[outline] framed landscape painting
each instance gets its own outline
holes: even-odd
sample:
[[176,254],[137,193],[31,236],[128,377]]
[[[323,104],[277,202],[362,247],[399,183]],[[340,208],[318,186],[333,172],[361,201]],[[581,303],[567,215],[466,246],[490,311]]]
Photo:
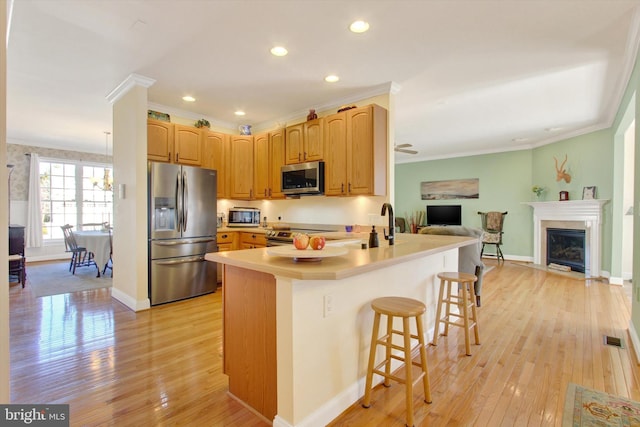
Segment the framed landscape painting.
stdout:
[[475,199],[479,198],[479,179],[463,179],[453,180],[431,181],[421,183],[421,200],[427,200],[461,199]]

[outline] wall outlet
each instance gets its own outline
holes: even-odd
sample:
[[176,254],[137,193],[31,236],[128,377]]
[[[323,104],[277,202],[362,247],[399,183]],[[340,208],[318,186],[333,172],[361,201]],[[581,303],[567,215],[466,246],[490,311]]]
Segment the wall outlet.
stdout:
[[325,295],[324,298],[324,317],[327,317],[333,314],[334,308],[334,303],[333,296],[331,295]]

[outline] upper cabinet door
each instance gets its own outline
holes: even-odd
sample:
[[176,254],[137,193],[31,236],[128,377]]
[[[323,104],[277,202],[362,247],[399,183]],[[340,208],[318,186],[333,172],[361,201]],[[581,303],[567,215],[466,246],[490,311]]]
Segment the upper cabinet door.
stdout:
[[153,161],[170,162],[173,153],[174,139],[174,125],[168,122],[153,120],[148,120],[147,127],[147,133],[148,145],[147,147],[148,159]]
[[270,198],[274,199],[277,198],[283,198],[286,196],[282,193],[281,182],[281,168],[285,163],[285,129],[280,129],[270,133],[269,137],[270,139],[270,188]]
[[303,161],[318,161],[323,160],[324,148],[324,141],[323,137],[324,123],[324,119],[317,119],[304,123],[304,128]]
[[228,153],[229,135],[222,133],[209,131],[204,134],[203,145],[203,158],[202,167],[215,170],[217,171],[217,195],[218,199],[224,198],[228,198],[229,175],[228,158]]
[[197,166],[201,166],[202,162],[202,143],[203,133],[200,129],[189,126],[174,124],[175,134],[175,147],[174,162],[187,165]]
[[269,163],[269,155],[270,151],[269,146],[269,133],[259,134],[254,136],[254,192],[255,190],[254,198],[259,199],[265,199],[269,197],[269,180],[270,176]]
[[304,126],[303,123],[291,126],[286,128],[286,144],[285,142],[286,150],[286,164],[295,164],[303,161]]
[[347,165],[347,175],[349,178],[349,193],[355,195],[372,193],[371,187],[373,180],[373,162],[372,111],[368,106],[347,111],[347,159],[349,159]]
[[230,170],[231,174],[230,187],[230,197],[235,199],[248,200],[254,198],[253,185],[253,157],[254,145],[253,136],[239,135],[235,135],[231,137]]
[[325,195],[347,195],[347,158],[346,135],[346,115],[343,113],[338,113],[325,118],[325,125],[324,134],[326,151],[325,168]]

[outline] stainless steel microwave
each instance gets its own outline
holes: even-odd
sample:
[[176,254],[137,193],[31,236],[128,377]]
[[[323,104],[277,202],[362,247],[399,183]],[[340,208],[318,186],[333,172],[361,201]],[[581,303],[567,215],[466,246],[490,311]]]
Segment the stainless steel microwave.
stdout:
[[285,195],[299,195],[324,194],[324,161],[317,161],[283,166],[281,167],[282,191]]
[[235,207],[229,209],[228,214],[228,227],[258,227],[260,224],[260,210],[256,208],[244,207]]

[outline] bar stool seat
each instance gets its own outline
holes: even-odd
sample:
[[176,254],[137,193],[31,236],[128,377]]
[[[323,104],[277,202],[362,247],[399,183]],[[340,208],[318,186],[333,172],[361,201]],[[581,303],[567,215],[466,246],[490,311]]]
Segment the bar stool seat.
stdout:
[[[407,426],[413,426],[413,386],[422,379],[426,403],[431,403],[431,398],[422,320],[422,315],[426,310],[426,306],[421,302],[413,299],[401,297],[383,297],[372,300],[371,306],[374,311],[374,319],[364,398],[362,406],[366,408],[370,408],[372,382],[374,373],[384,377],[384,385],[390,387],[390,379],[405,385],[406,390]],[[404,362],[405,372],[405,378],[398,377],[391,372],[391,359]],[[379,364],[374,366],[375,362],[376,350],[378,345],[385,346],[385,359]],[[382,314],[387,316],[387,329],[385,335],[379,337],[379,327]],[[394,317],[402,318],[402,330],[397,330],[393,328]],[[403,346],[393,344],[393,333],[403,337]],[[410,318],[416,318],[416,335],[411,334],[410,325]],[[420,374],[413,380],[412,366],[418,366],[421,370]],[[420,354],[420,362],[414,362],[412,355],[417,350]],[[411,339],[417,340],[418,344],[412,348]],[[396,353],[391,352],[396,349]]]
[[[470,329],[474,329],[475,342],[476,346],[480,344],[477,320],[476,298],[474,284],[477,280],[476,276],[472,274],[457,272],[441,272],[436,275],[441,280],[432,345],[437,346],[437,342],[439,334],[439,327],[440,323],[444,323],[444,329],[443,336],[447,336],[449,326],[463,327],[465,336],[465,348],[467,357],[471,355],[470,344]],[[451,311],[452,304],[458,306],[460,312],[456,313]],[[457,293],[452,292],[453,283],[459,284]],[[443,302],[446,306],[446,311],[441,318]]]

